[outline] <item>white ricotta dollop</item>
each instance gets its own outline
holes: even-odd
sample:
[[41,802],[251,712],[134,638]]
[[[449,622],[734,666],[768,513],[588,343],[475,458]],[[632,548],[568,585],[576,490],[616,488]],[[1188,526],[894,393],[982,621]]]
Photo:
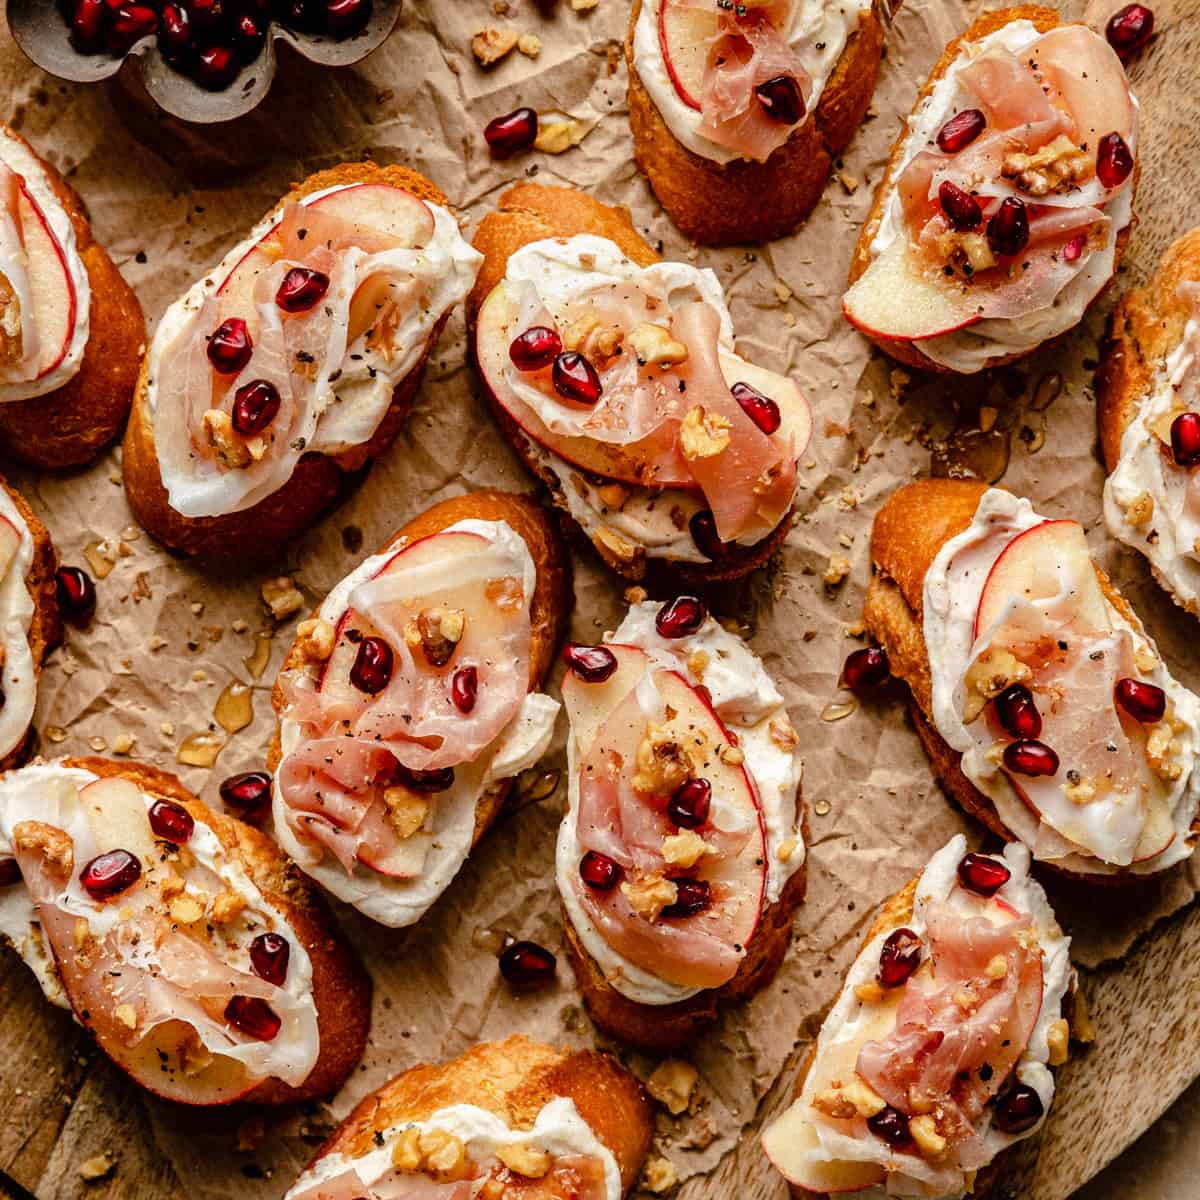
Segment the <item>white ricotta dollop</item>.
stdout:
[[[977,650],[974,626],[982,590],[993,564],[1014,537],[1046,520],[1034,511],[1029,501],[993,487],[983,495],[970,526],[942,547],[924,578],[924,635],[929,654],[933,693],[933,722],[944,740],[963,755],[962,768],[968,779],[992,801],[1005,827],[1038,853],[1040,820],[1016,794],[1002,770],[986,758],[985,749],[963,720],[963,678]],[[1146,676],[1163,690],[1186,729],[1180,733],[1182,776],[1170,786],[1167,799],[1177,836],[1163,854],[1124,868],[1139,874],[1157,872],[1192,855],[1194,843],[1189,829],[1200,802],[1200,779],[1195,768],[1200,735],[1200,700],[1171,676],[1139,621],[1130,622],[1105,600],[1113,629],[1129,631],[1136,644],[1150,649],[1157,664]],[[1118,869],[1090,855],[1072,854],[1052,860],[1065,870],[1088,873],[1111,873]]]
[[26,582],[35,551],[34,540],[15,502],[5,489],[0,488],[0,518],[9,522],[20,536],[14,555],[0,581],[0,643],[4,656],[0,671],[4,700],[0,713],[0,758],[9,754],[22,742],[33,718],[37,695],[37,672],[28,638],[36,606]]
[[24,179],[26,188],[43,215],[62,253],[64,263],[75,293],[75,319],[68,345],[62,359],[49,371],[32,380],[20,379],[8,382],[0,381],[0,403],[37,397],[61,388],[76,375],[81,365],[90,330],[90,282],[77,247],[74,226],[58,198],[39,159],[23,142],[6,130],[0,130],[0,160]]
[[[1070,942],[1060,928],[1042,888],[1029,874],[1030,856],[1026,847],[1013,842],[1006,847],[1002,856],[1012,875],[996,895],[1019,912],[1031,915],[1042,952],[1043,980],[1042,1001],[1034,1031],[1014,1071],[1018,1079],[1038,1092],[1045,1114],[1050,1110],[1055,1088],[1047,1036],[1051,1024],[1062,1016],[1062,1002],[1074,978],[1069,956]],[[860,1138],[846,1135],[818,1119],[809,1123],[816,1135],[816,1145],[804,1155],[809,1161],[823,1163],[847,1161],[890,1165],[887,1187],[867,1188],[853,1193],[864,1200],[881,1200],[886,1196],[935,1196],[943,1200],[968,1194],[969,1181],[963,1176],[961,1185],[950,1191],[939,1185],[946,1169],[932,1170],[919,1155],[893,1152],[875,1136]],[[854,987],[876,980],[881,948],[892,928],[873,937],[854,960],[835,1005],[824,1022],[816,1046],[816,1062],[839,1046],[861,1042],[869,1025],[871,1006],[858,998]],[[965,837],[957,835],[931,859],[918,882],[912,917],[901,924],[924,939],[926,932],[926,910],[931,900],[946,901],[955,887],[957,865],[968,849]],[[993,1125],[993,1108],[988,1106],[975,1125],[989,1162],[1011,1143],[1033,1135],[1041,1123],[1020,1135],[1007,1135]],[[810,1070],[805,1087],[793,1105],[803,1110],[811,1108],[817,1073]]]
[[[320,1053],[317,1014],[312,991],[312,965],[308,953],[283,914],[267,901],[237,858],[228,854],[211,827],[197,820],[187,848],[200,866],[220,877],[226,887],[237,893],[247,904],[235,923],[225,927],[213,944],[223,961],[236,970],[250,972],[249,944],[264,929],[278,933],[289,942],[288,970],[283,989],[290,1002],[274,1006],[283,1026],[272,1042],[233,1040],[222,1023],[202,1018],[193,1024],[203,1044],[215,1054],[240,1061],[253,1078],[277,1078],[296,1087],[308,1077]],[[66,832],[73,842],[75,871],[57,902],[62,909],[86,921],[91,935],[100,940],[123,921],[121,903],[96,901],[80,886],[79,869],[100,851],[84,804],[80,801],[79,790],[99,778],[87,770],[52,762],[28,766],[0,778],[0,858],[13,856],[13,830],[21,821],[40,821]],[[63,1007],[71,1007],[27,890],[20,884],[0,889],[0,935],[10,943],[36,975],[48,1000]],[[156,798],[142,793],[147,813]],[[143,964],[153,965],[152,948]]]
[[[654,625],[660,604],[645,602],[631,606],[618,629],[604,638],[606,642],[639,647],[648,653],[656,666],[674,671],[708,690],[714,712],[735,733],[745,754],[745,767],[759,795],[766,829],[767,871],[766,905],[778,901],[788,880],[804,865],[806,852],[801,830],[803,814],[800,792],[803,764],[799,749],[779,745],[791,728],[783,698],[761,661],[745,643],[710,615],[695,633],[676,639],[662,639]],[[582,945],[615,990],[637,1003],[660,1006],[686,1000],[700,991],[660,980],[612,949],[577,898],[573,885],[582,855],[577,839],[576,816],[579,802],[578,763],[574,738],[568,737],[568,811],[560,827],[556,851],[556,879],[563,904]],[[698,652],[708,657],[701,676],[690,670],[689,661]]]
[[[663,54],[659,31],[659,11],[663,0],[643,0],[634,34],[634,68],[675,139],[700,157],[726,164],[740,157],[735,152],[711,141],[700,133],[702,112],[684,103],[676,89]],[[870,9],[871,0],[793,0],[785,35],[812,81],[812,90],[806,101],[809,113],[817,109],[825,85],[841,57],[850,36],[859,25],[862,14]]]
[[[1073,327],[1114,273],[1117,237],[1129,224],[1132,216],[1133,188],[1124,188],[1104,209],[1110,220],[1105,246],[1089,251],[1081,260],[1080,269],[1049,306],[1014,318],[986,318],[965,329],[918,341],[917,346],[931,360],[958,373],[974,373],[986,368],[994,358],[1024,353]],[[1025,19],[1013,21],[978,42],[964,45],[958,57],[907,119],[909,130],[892,177],[893,183],[916,155],[932,146],[941,127],[954,112],[973,106],[970,96],[958,81],[958,73],[980,54],[998,45],[1017,55],[1042,36],[1032,22]],[[899,193],[893,186],[869,251],[875,259],[898,237],[907,237]],[[1136,153],[1136,137],[1131,140],[1130,151]]]
[[[278,779],[273,789],[274,830],[281,845],[303,870],[334,895],[380,923],[396,928],[411,925],[422,917],[458,873],[471,850],[477,808],[481,796],[539,762],[549,748],[560,708],[559,702],[541,692],[528,693],[510,723],[473,762],[455,766],[455,783],[432,800],[436,835],[420,877],[412,879],[389,878],[358,864],[352,876],[318,844],[299,839],[287,820]],[[506,523],[469,519],[450,525],[444,532],[475,532],[508,556],[512,574],[521,576],[527,601],[531,601],[536,584],[536,570],[526,542]],[[367,558],[327,595],[317,614],[336,627],[355,587],[371,578],[396,554],[394,549]],[[283,716],[280,729],[282,760],[298,746],[302,735],[300,723]]]

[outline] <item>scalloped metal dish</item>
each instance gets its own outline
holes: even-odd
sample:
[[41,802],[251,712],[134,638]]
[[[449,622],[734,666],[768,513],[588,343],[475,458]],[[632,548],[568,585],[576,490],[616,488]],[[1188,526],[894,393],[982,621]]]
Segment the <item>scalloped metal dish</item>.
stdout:
[[322,36],[295,32],[273,21],[258,58],[243,68],[236,79],[222,91],[208,91],[166,64],[152,35],[135,44],[123,59],[104,54],[84,55],[71,45],[67,23],[52,0],[6,0],[7,18],[15,42],[29,59],[45,71],[71,82],[94,83],[115,76],[126,59],[135,59],[148,93],[163,110],[185,120],[198,123],[224,122],[243,115],[260,103],[269,90],[276,71],[276,41],[283,41],[311,62],[330,67],[348,66],[361,60],[384,41],[398,21],[402,0],[375,0],[370,21],[360,33],[339,41]]

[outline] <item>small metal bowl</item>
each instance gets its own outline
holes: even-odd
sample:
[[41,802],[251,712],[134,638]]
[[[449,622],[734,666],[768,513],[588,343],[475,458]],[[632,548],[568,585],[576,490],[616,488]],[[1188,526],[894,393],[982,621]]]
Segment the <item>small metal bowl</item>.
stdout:
[[147,36],[135,44],[123,58],[103,54],[81,54],[71,43],[69,26],[52,0],[6,0],[8,25],[16,44],[34,64],[58,78],[80,83],[93,83],[115,76],[126,59],[135,59],[147,92],[164,111],[187,121],[199,123],[224,122],[243,115],[258,105],[269,90],[276,71],[275,41],[284,41],[298,53],[318,65],[343,68],[361,60],[384,41],[398,21],[402,0],[374,0],[372,14],[366,26],[358,33],[341,40],[294,31],[272,21],[260,53],[224,90],[210,91],[168,65],[160,53],[155,35]]

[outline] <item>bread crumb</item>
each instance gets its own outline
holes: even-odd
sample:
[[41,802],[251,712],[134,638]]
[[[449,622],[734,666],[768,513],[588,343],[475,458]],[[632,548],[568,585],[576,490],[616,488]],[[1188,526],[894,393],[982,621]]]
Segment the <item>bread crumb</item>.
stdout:
[[110,1153],[104,1152],[93,1156],[81,1163],[78,1169],[78,1174],[84,1181],[93,1182],[104,1179],[111,1175],[116,1164]]
[[676,1187],[679,1181],[677,1171],[673,1163],[664,1157],[652,1159],[645,1166],[643,1177],[643,1184],[647,1191],[657,1195],[665,1193]]
[[851,567],[849,560],[845,555],[835,553],[830,556],[829,562],[822,578],[827,587],[834,588],[840,585],[850,573]]
[[594,536],[594,540],[599,548],[607,551],[620,562],[631,564],[645,556],[645,548],[634,544],[608,526],[600,526]]
[[646,1082],[646,1089],[649,1095],[665,1107],[670,1114],[677,1116],[688,1110],[700,1074],[693,1065],[681,1059],[666,1059],[658,1066]]
[[508,55],[517,46],[518,36],[513,30],[502,30],[489,26],[477,31],[471,39],[471,51],[481,66],[490,67]]
[[847,194],[853,195],[857,191],[859,184],[858,178],[843,170],[837,172],[838,179]]
[[517,48],[520,53],[531,58],[535,58],[539,55],[542,48],[542,44],[540,38],[536,35],[529,32],[518,37]]

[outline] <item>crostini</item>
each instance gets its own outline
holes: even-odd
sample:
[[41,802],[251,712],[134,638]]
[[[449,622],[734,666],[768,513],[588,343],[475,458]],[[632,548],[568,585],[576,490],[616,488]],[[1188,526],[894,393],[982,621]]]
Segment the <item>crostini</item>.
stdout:
[[547,513],[529,499],[500,492],[479,492],[442,501],[411,522],[335,587],[298,633],[273,691],[280,732],[272,756],[274,825],[280,843],[301,868],[336,896],[385,926],[406,926],[418,920],[439,897],[502,809],[515,777],[545,755],[561,706],[539,690],[556,652],[571,605],[569,561]]
[[53,167],[41,159],[23,137],[0,124],[0,453],[43,469],[67,468],[89,462],[120,434],[129,413],[146,336],[145,322],[138,300],[102,246],[95,242],[82,200]]
[[210,1107],[239,1100],[276,1104],[331,1094],[345,1080],[362,1055],[370,1020],[370,980],[336,929],[319,896],[263,833],[204,806],[174,776],[142,764],[85,758],[30,765],[0,777],[0,932],[35,973],[48,1000],[71,1010],[107,1055],[141,1087],[178,1103]]
[[311,176],[285,197],[219,265],[166,310],[145,357],[124,448],[124,480],[130,506],[141,524],[168,547],[203,558],[238,563],[259,562],[333,505],[395,439],[415,398],[426,361],[451,310],[470,290],[480,259],[464,240],[440,190],[408,168],[365,163],[343,165]]
[[612,1058],[594,1051],[563,1052],[515,1035],[501,1042],[483,1043],[444,1064],[415,1066],[364,1098],[321,1149],[287,1194],[284,1200],[374,1200],[385,1197],[434,1196],[460,1200],[620,1200],[633,1188],[647,1155],[653,1131],[651,1104],[638,1081]]
[[58,557],[47,530],[31,509],[23,497],[0,477],[0,772],[17,766],[28,753],[42,664],[49,651],[61,640],[62,626],[56,591]]
[[943,788],[964,808],[1002,838],[1022,841],[1039,861],[1093,882],[1157,873],[1193,855],[1200,802],[1200,700],[1172,677],[1135,613],[1091,559],[1083,529],[1075,520],[1048,520],[1009,492],[966,481],[926,480],[903,487],[887,501],[875,519],[871,551],[876,570],[868,591],[863,620],[888,655],[891,671],[910,686],[914,724]]
[[1101,447],[1109,475],[1104,492],[1104,515],[1111,534],[1145,555],[1156,578],[1180,606],[1200,617],[1200,489],[1194,469],[1200,462],[1200,228],[1183,235],[1168,249],[1154,278],[1144,287],[1132,290],[1118,302],[1102,352],[1096,380]]
[[1072,328],[1115,273],[1130,229],[1137,175],[1138,107],[1117,54],[1102,37],[1082,24],[1062,24],[1052,8],[1028,5],[986,14],[948,47],[930,75],[895,146],[855,250],[843,309],[847,319],[900,362],[925,370],[970,373],[1011,361]]
[[970,854],[961,834],[936,853],[921,875],[881,908],[811,1051],[791,1106],[765,1130],[762,1141],[768,1157],[801,1198],[847,1192],[944,1198],[987,1194],[997,1159],[1014,1143],[1035,1134],[1050,1109],[1056,1087],[1052,1068],[1068,1059],[1069,1028],[1063,1008],[1075,985],[1068,944],[1042,889],[1029,873],[1029,850],[1014,843],[1000,855]]
[[600,646],[568,646],[562,693],[570,724],[568,743],[568,809],[557,840],[556,867],[568,951],[588,1012],[604,1032],[654,1052],[669,1052],[690,1041],[715,1021],[719,1003],[744,1000],[772,980],[790,940],[793,911],[804,898],[806,854],[798,740],[777,687],[748,645],[713,618],[698,598],[684,595],[666,604],[638,602]]
[[672,221],[685,235],[703,244],[761,243],[789,234],[817,205],[833,164],[864,118],[874,92],[884,43],[884,26],[872,0],[752,0],[734,5],[726,0],[634,0],[625,47],[629,76],[628,101],[636,160]]
[[766,561],[786,534],[796,486],[796,465],[809,440],[812,422],[808,404],[795,382],[738,357],[729,312],[716,274],[683,263],[663,262],[635,231],[627,214],[571,189],[522,184],[510,189],[481,224],[474,242],[485,258],[468,306],[478,369],[502,432],[611,567],[632,580],[642,578],[650,567],[670,568],[677,577],[707,579],[738,577]]

